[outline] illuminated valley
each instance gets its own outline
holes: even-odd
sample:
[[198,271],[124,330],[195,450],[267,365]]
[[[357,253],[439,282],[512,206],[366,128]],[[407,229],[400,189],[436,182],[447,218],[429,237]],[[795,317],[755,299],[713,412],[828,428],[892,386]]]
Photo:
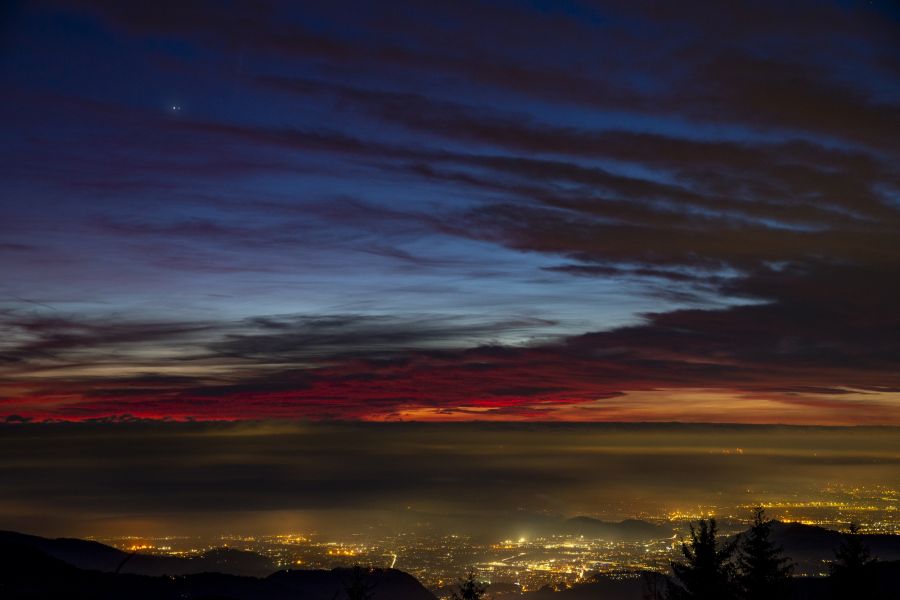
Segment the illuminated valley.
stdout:
[[[668,573],[671,561],[680,558],[680,544],[692,520],[715,517],[723,534],[734,535],[746,529],[751,504],[729,507],[703,506],[639,515],[640,521],[658,526],[661,534],[654,538],[612,541],[579,534],[522,535],[507,539],[489,540],[473,535],[438,533],[424,524],[414,531],[393,534],[359,533],[337,538],[310,531],[262,535],[224,535],[212,538],[166,536],[157,538],[128,536],[97,539],[126,551],[189,557],[221,546],[266,555],[278,569],[328,569],[357,565],[399,569],[410,573],[440,597],[447,595],[459,578],[472,569],[493,586],[495,592],[526,592],[543,588],[564,589],[601,575],[613,578],[634,578],[646,571]],[[785,524],[796,523],[843,531],[850,522],[858,523],[862,533],[900,535],[900,513],[897,508],[898,491],[882,486],[867,488],[831,485],[821,490],[816,501],[800,498],[761,503],[769,515]],[[827,563],[810,564],[800,560],[796,574],[802,576],[825,575]]]

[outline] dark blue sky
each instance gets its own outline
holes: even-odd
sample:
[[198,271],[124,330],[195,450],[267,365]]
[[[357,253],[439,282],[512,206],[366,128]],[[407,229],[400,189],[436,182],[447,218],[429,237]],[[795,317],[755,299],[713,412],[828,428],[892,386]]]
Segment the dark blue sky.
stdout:
[[897,422],[900,369],[900,12],[889,2],[445,2],[81,2],[12,2],[3,8],[0,53],[2,128],[0,279],[0,415],[73,419],[110,417],[653,420],[833,423]]

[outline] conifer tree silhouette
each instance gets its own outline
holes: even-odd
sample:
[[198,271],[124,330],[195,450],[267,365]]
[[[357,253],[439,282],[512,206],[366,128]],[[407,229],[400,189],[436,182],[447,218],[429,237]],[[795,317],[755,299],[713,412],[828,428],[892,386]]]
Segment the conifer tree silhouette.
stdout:
[[852,598],[856,600],[865,600],[873,595],[872,583],[869,571],[871,565],[875,563],[877,559],[872,558],[869,550],[862,540],[858,524],[851,522],[848,532],[843,535],[842,541],[835,553],[835,559],[830,566],[830,570],[833,598]]
[[784,600],[790,595],[789,583],[793,568],[792,561],[783,555],[783,549],[770,539],[772,521],[766,518],[764,509],[757,507],[754,512],[754,521],[751,527],[741,538],[740,551],[738,560],[740,597],[744,600]]
[[737,541],[720,544],[717,538],[717,528],[715,519],[705,520],[701,519],[695,527],[692,523],[690,528],[691,542],[682,542],[682,550],[685,562],[672,562],[673,579],[670,579],[666,597],[671,600],[732,600],[737,597],[737,588],[735,582],[735,569],[732,560],[736,547]]
[[458,585],[458,591],[453,591],[452,596],[454,600],[481,600],[485,593],[488,586],[477,580],[476,575],[474,571],[470,571],[465,579],[461,580]]
[[367,581],[368,569],[363,568],[357,564],[352,569],[349,582],[343,587],[348,600],[372,600],[374,586]]

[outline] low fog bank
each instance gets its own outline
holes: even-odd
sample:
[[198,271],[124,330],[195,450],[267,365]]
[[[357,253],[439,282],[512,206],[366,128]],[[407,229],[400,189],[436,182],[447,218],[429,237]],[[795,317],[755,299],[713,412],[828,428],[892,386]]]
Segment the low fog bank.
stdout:
[[267,422],[128,422],[125,423],[0,424],[0,527],[46,535],[215,535],[223,533],[269,533],[298,530],[337,534],[363,530],[427,528],[490,535],[521,535],[543,519],[587,515],[613,520],[703,505],[723,506],[797,496],[814,498],[828,484],[900,486],[900,428],[859,428],[661,424],[333,423]]

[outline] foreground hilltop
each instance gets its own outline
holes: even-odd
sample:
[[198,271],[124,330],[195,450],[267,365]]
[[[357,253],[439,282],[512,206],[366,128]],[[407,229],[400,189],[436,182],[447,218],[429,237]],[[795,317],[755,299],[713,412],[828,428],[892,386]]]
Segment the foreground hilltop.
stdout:
[[98,542],[73,538],[59,538],[53,539],[7,531],[0,531],[0,545],[11,547],[19,546],[32,548],[80,569],[156,576],[165,575],[180,575],[205,572],[213,572],[244,576],[263,577],[277,571],[277,566],[266,557],[256,553],[227,548],[218,548],[192,556],[179,557],[126,552]]
[[[0,542],[0,598],[7,600],[47,600],[81,598],[96,600],[184,600],[197,599],[214,600],[341,600],[347,597],[343,589],[353,576],[352,569],[278,571],[265,577],[253,577],[211,572],[172,576],[154,576],[81,569],[48,554],[32,546]],[[394,569],[371,569],[364,572],[365,585],[372,590],[372,600],[437,600],[414,577]]]

